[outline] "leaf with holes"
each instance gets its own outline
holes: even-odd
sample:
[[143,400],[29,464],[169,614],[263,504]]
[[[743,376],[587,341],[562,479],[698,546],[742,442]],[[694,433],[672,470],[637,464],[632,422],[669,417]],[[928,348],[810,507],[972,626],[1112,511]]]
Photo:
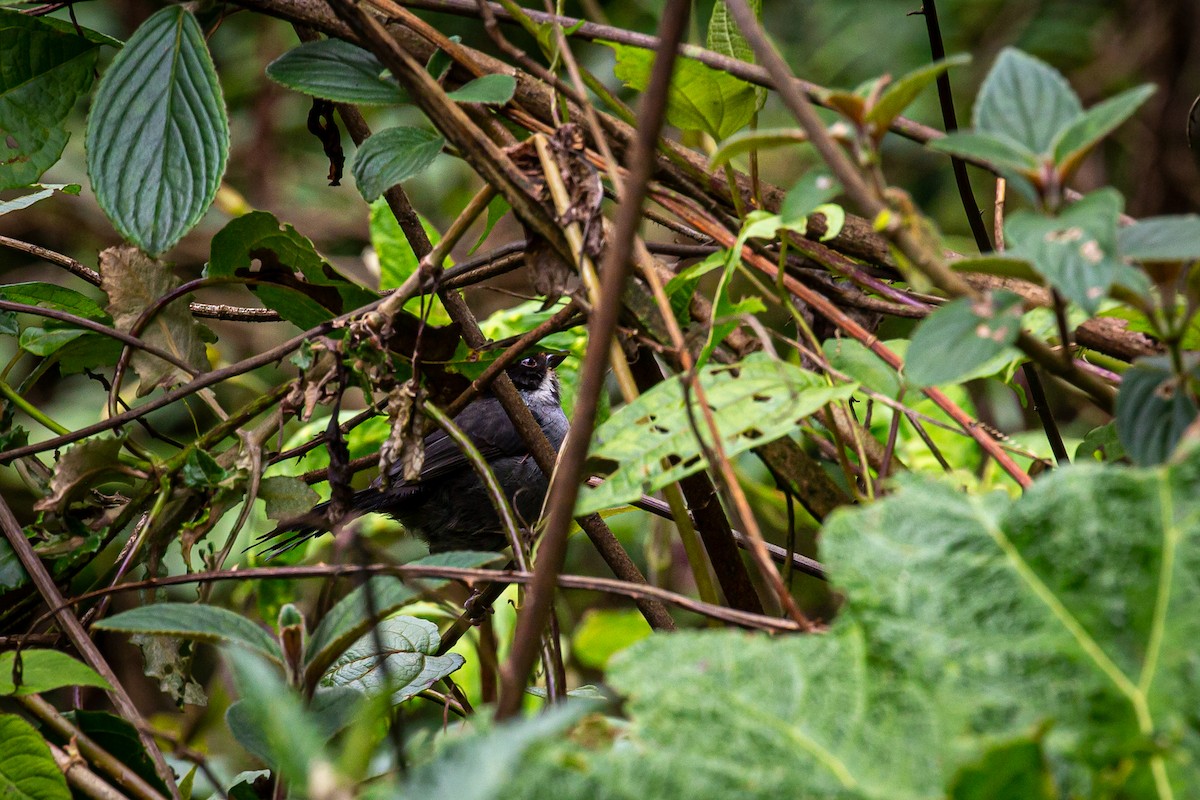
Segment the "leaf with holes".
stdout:
[[1175,374],[1168,356],[1139,358],[1123,375],[1115,406],[1116,425],[1121,445],[1134,462],[1143,465],[1159,464],[1169,459],[1186,432],[1200,413],[1197,405],[1195,385],[1200,379],[1200,366],[1194,361],[1186,376]]
[[1090,193],[1055,217],[1022,210],[1011,215],[1006,224],[1006,235],[1010,242],[1009,255],[1029,261],[1037,272],[1068,299],[1076,303],[1090,314],[1095,314],[1114,283],[1122,273],[1123,266],[1117,256],[1117,221],[1124,200],[1116,190],[1109,188]]
[[[630,502],[709,466],[684,404],[684,387],[678,376],[664,381],[617,411],[595,433],[589,458],[608,477],[598,487],[582,489],[575,516]],[[756,352],[736,365],[708,366],[700,372],[700,380],[712,408],[726,454],[731,457],[794,432],[804,419],[828,403],[850,397],[855,385],[829,386],[824,379],[809,371]],[[689,399],[705,446],[711,446],[710,434],[693,395]],[[663,459],[671,459],[673,465],[664,471]]]
[[88,121],[86,138],[88,171],[99,205],[122,235],[153,256],[168,250],[198,223],[214,199],[228,158],[229,132],[223,96],[202,31],[194,16],[181,6],[169,6],[151,16],[140,26],[103,76]]
[[918,387],[931,386],[958,381],[1008,350],[1019,334],[1022,316],[1021,297],[1012,292],[996,291],[977,301],[966,298],[957,299],[936,310],[918,325],[907,352],[904,376],[913,385]]
[[337,38],[303,43],[274,60],[266,69],[267,76],[284,86],[311,96],[338,102],[366,105],[394,105],[408,102],[408,96],[390,76],[384,77],[385,68],[372,53]]
[[250,288],[264,304],[301,329],[307,329],[374,301],[378,296],[346,278],[321,256],[310,241],[290,225],[282,225],[272,214],[257,211],[234,219],[213,237],[209,262],[205,273],[207,277],[235,276],[255,279],[264,282]]

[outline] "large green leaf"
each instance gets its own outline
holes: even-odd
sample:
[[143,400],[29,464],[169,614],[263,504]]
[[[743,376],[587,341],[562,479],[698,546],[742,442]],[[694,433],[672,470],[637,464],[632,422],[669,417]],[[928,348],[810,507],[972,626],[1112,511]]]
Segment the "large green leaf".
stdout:
[[[379,262],[380,290],[395,289],[402,285],[419,267],[419,260],[386,200],[380,198],[371,203],[369,228],[371,243]],[[434,325],[444,325],[452,322],[439,297],[426,295],[414,298],[404,305],[406,310],[415,315],[420,315],[422,303],[433,306],[428,309],[428,321]],[[418,215],[423,228],[432,245],[440,241],[440,233],[422,216]],[[447,259],[447,267],[453,262]]]
[[26,186],[37,182],[43,173],[59,159],[70,135],[65,126],[66,117],[77,101],[91,86],[98,53],[98,42],[87,36],[81,36],[60,21],[32,17],[13,11],[0,11],[0,190]]
[[67,312],[91,320],[104,323],[111,323],[111,317],[95,300],[75,290],[44,282],[27,282],[0,286],[0,298],[14,302]]
[[304,330],[374,301],[377,295],[348,280],[321,256],[310,241],[289,225],[282,225],[271,213],[256,211],[233,220],[213,237],[210,258],[205,274],[210,277],[237,276],[252,278],[268,282],[251,288],[265,305],[277,311],[286,320]]
[[[957,482],[908,477],[884,500],[833,514],[822,531],[822,558],[846,603],[826,634],[772,639],[736,631],[683,633],[646,639],[614,658],[607,679],[622,696],[630,722],[616,746],[581,746],[567,741],[548,747],[507,788],[507,797],[610,798],[867,798],[887,800],[976,796],[1135,798],[1192,797],[1200,790],[1200,725],[1193,711],[1200,699],[1200,675],[1196,669],[1200,558],[1200,453],[1171,468],[1139,469],[1108,465],[1072,466],[1053,471],[1016,500],[1003,493],[968,495]],[[997,745],[1038,735],[1046,757],[999,758]],[[963,795],[964,780],[979,788],[1002,779],[1012,786],[1039,787],[1033,794]],[[1059,796],[1042,785],[1052,774]]]
[[445,141],[440,134],[413,127],[394,127],[378,132],[367,139],[357,151],[352,168],[356,183],[362,196],[369,202],[375,200],[388,188],[418,175],[428,167],[441,151]]
[[[613,414],[594,434],[589,460],[610,466],[606,479],[600,486],[582,489],[575,511],[579,515],[630,502],[708,466],[684,402],[684,387],[678,375],[659,384]],[[720,430],[726,455],[732,456],[794,432],[803,419],[830,402],[851,396],[854,385],[830,387],[824,379],[806,370],[756,352],[735,366],[709,366],[701,371],[700,380]],[[689,397],[704,443],[711,443],[710,434],[693,396]],[[673,465],[664,470],[663,459],[671,459]]]
[[1056,139],[1083,114],[1080,101],[1061,74],[1045,63],[1015,48],[1008,47],[1002,50],[980,89],[974,109],[974,127],[977,132],[1005,137],[1035,153],[1051,154]]
[[40,693],[67,686],[90,686],[105,689],[111,688],[106,680],[90,667],[62,652],[39,649],[21,650],[21,682],[19,686],[14,683],[15,652],[0,653],[0,695],[24,695]]
[[966,298],[957,299],[936,310],[918,325],[907,353],[904,375],[911,384],[918,387],[931,386],[957,381],[1008,350],[1020,334],[1022,317],[1021,296],[1002,290],[986,295],[977,301]]
[[282,664],[283,660],[278,644],[266,630],[240,614],[217,606],[169,602],[162,602],[131,609],[96,623],[95,628],[133,633],[161,635],[213,643],[235,644],[259,653],[276,663]]
[[[719,140],[727,138],[750,122],[759,105],[754,86],[731,76],[690,59],[680,58],[676,63],[668,94],[667,121],[680,129],[704,131]],[[602,42],[614,50],[616,56],[615,75],[627,87],[642,91],[648,87],[655,51],[609,42]]]
[[1116,426],[1120,441],[1129,457],[1136,463],[1146,465],[1160,464],[1170,457],[1188,429],[1200,413],[1194,391],[1187,383],[1200,380],[1200,367],[1194,367],[1187,376],[1176,375],[1168,356],[1139,358],[1123,375],[1115,406]]
[[88,122],[86,143],[89,174],[99,205],[123,236],[153,256],[168,250],[199,222],[215,197],[228,157],[229,133],[224,102],[217,76],[200,27],[194,16],[181,6],[170,6],[155,13],[140,26],[103,76]]
[[1145,218],[1117,231],[1118,244],[1121,255],[1126,258],[1144,262],[1167,261],[1189,261],[1200,260],[1200,215],[1188,214]]
[[385,68],[373,54],[348,42],[337,39],[326,39],[301,44],[273,61],[265,70],[268,77],[289,88],[313,96],[338,102],[368,105],[391,105],[407,102],[408,96],[390,76],[384,76]]
[[0,714],[0,768],[0,797],[16,800],[70,800],[72,796],[62,772],[58,767],[42,736],[31,724],[15,714]]
[[369,631],[352,644],[337,658],[321,681],[322,686],[350,687],[368,694],[391,693],[393,703],[398,703],[428,688],[434,683],[460,668],[464,662],[463,657],[455,653],[437,656],[440,640],[437,626],[427,620],[406,616],[396,616],[383,621],[375,631]]

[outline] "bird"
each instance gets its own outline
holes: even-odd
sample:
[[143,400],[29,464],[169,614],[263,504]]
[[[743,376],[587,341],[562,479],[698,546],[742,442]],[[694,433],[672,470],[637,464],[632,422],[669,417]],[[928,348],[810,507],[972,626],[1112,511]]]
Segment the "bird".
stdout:
[[[492,501],[474,467],[454,441],[440,428],[424,438],[424,461],[417,479],[404,480],[402,463],[392,465],[386,486],[381,475],[367,488],[353,494],[349,512],[354,516],[372,512],[387,514],[427,543],[431,554],[457,550],[501,550],[510,543]],[[454,422],[474,444],[495,475],[519,520],[531,522],[539,517],[549,482],[497,398],[488,390],[454,417]],[[539,353],[523,357],[505,370],[553,448],[559,450],[570,426],[561,404],[559,379],[554,369],[567,357],[560,353]],[[260,538],[257,543],[270,545],[264,554],[269,559],[328,531],[327,501]]]

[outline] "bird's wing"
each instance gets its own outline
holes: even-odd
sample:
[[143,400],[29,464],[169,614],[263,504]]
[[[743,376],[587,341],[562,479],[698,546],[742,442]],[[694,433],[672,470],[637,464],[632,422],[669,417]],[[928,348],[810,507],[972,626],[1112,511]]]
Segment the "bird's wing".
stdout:
[[[486,462],[505,456],[518,455],[527,451],[525,444],[497,400],[489,397],[475,401],[453,420],[472,441]],[[425,438],[425,457],[418,481],[428,481],[454,472],[460,469],[473,469],[460,448],[445,432],[439,429]],[[400,477],[401,464],[393,467],[395,479]]]

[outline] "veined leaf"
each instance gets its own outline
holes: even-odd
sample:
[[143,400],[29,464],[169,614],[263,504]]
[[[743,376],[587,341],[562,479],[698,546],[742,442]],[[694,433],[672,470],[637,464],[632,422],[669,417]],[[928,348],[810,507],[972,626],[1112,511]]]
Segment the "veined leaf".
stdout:
[[[708,466],[684,405],[684,390],[678,375],[659,384],[613,414],[595,433],[589,460],[610,466],[606,480],[600,486],[582,490],[575,512],[576,516],[632,501]],[[793,432],[803,419],[829,402],[849,397],[854,385],[832,387],[816,374],[756,352],[735,366],[707,366],[698,375],[720,430],[726,455],[733,456]],[[699,432],[708,445],[711,435],[702,423]],[[664,471],[663,459],[675,462]]]
[[1129,457],[1138,465],[1157,465],[1169,459],[1186,432],[1200,414],[1194,391],[1186,383],[1200,381],[1200,367],[1193,365],[1186,376],[1176,375],[1168,356],[1139,358],[1123,375],[1115,406],[1116,426],[1120,441]]
[[931,386],[956,381],[1006,351],[1020,333],[1022,316],[1021,297],[1009,291],[997,291],[978,301],[963,297],[950,302],[935,311],[918,325],[908,349],[904,372],[905,378],[916,386]]
[[16,657],[16,652],[0,653],[0,695],[10,695],[21,696],[49,691],[66,686],[89,686],[104,689],[110,689],[108,682],[88,666],[64,653],[52,650],[34,649],[21,650],[21,685],[15,685],[13,670]]
[[393,105],[408,102],[408,96],[391,77],[384,77],[385,68],[371,52],[339,39],[327,39],[303,43],[274,60],[265,70],[268,77],[289,88],[312,96],[339,102],[369,105]]
[[70,800],[72,796],[63,773],[59,768],[41,734],[31,724],[15,714],[0,714],[0,741],[4,742],[4,758],[0,758],[0,796],[11,797],[17,800]]
[[1053,152],[1054,141],[1082,115],[1082,107],[1077,96],[1060,73],[1045,63],[1015,48],[1008,47],[1003,49],[981,87],[974,109],[974,127],[977,133],[1003,136],[1037,154],[1048,155]]
[[437,656],[440,640],[437,626],[426,620],[405,616],[398,616],[382,621],[376,631],[369,631],[348,647],[333,663],[321,680],[323,686],[351,687],[366,694],[390,693],[394,705],[424,690],[461,667],[464,662],[463,657],[455,653]]
[[388,188],[423,172],[440,153],[445,141],[439,134],[414,127],[397,127],[387,129],[373,135],[365,141],[356,153],[352,169],[360,193],[369,202],[377,198]]
[[276,664],[282,664],[282,656],[276,641],[269,633],[246,617],[221,607],[201,604],[162,602],[146,606],[137,607],[100,621],[94,627],[107,630],[168,636],[211,643],[236,644],[261,654]]

